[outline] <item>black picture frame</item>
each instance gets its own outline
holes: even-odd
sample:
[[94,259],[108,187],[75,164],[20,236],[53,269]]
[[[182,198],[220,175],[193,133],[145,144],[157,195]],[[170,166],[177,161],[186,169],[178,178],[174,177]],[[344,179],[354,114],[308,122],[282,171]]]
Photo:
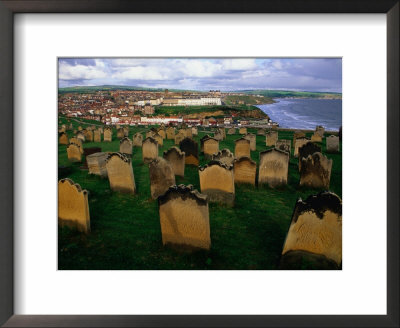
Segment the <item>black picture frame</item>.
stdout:
[[[200,1],[168,0],[141,0],[137,1],[121,0],[58,0],[21,1],[17,0],[0,0],[0,110],[2,116],[0,122],[0,148],[3,154],[0,158],[0,207],[1,211],[0,224],[0,323],[6,327],[158,327],[166,326],[173,327],[220,327],[225,326],[236,327],[399,327],[399,152],[399,0],[274,0],[270,1],[250,0],[206,0]],[[13,68],[13,18],[15,13],[384,13],[387,17],[387,315],[326,315],[295,315],[287,316],[277,315],[231,316],[215,315],[211,316],[163,315],[157,316],[125,315],[121,316],[81,315],[14,315],[13,299],[13,216],[14,198],[13,178],[14,174],[13,151]]]

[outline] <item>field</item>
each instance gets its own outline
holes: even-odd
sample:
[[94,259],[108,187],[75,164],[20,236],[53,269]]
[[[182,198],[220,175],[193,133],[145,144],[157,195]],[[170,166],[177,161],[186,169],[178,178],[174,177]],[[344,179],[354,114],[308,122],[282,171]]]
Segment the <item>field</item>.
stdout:
[[[132,162],[137,189],[137,195],[128,195],[110,191],[108,180],[95,176],[89,175],[87,170],[81,170],[79,163],[72,164],[67,160],[66,145],[58,145],[58,165],[68,167],[70,172],[58,178],[68,177],[89,191],[89,203],[91,223],[91,233],[87,235],[76,232],[67,228],[58,228],[58,269],[71,270],[91,270],[108,269],[131,270],[156,269],[180,269],[191,270],[216,269],[220,270],[277,269],[285,237],[288,230],[294,205],[298,197],[305,198],[320,191],[300,188],[299,183],[298,160],[292,156],[290,160],[288,185],[280,189],[271,189],[267,187],[236,186],[235,206],[232,208],[216,204],[209,203],[211,238],[211,251],[186,252],[162,245],[157,201],[152,199],[150,195],[149,168],[142,161],[141,148],[134,148]],[[342,155],[338,154],[327,154],[333,161],[330,190],[342,198]],[[191,184],[200,191],[198,172],[198,167],[186,166],[184,178],[176,177],[177,184]],[[119,141],[114,130],[112,143],[85,143],[84,147],[101,147],[103,151],[119,151]],[[257,150],[251,153],[252,159],[258,163],[259,152],[265,150],[265,136],[257,136]],[[227,148],[234,152],[234,140],[240,138],[236,135],[227,135],[227,139],[220,142],[220,149]],[[292,139],[293,131],[279,131],[279,139]],[[164,146],[159,150],[159,154],[174,145],[173,140],[164,140]],[[135,132],[145,132],[144,128],[131,128],[129,135],[131,139]],[[203,128],[199,128],[199,136],[195,138],[200,144],[199,139],[207,133]],[[200,165],[206,164],[204,157],[200,154]],[[73,125],[76,129],[79,123],[72,120]],[[304,263],[304,269],[310,268],[310,264]],[[325,142],[321,146],[325,155]],[[66,123],[66,118],[60,118],[62,123]],[[72,131],[68,131],[68,136],[72,137]],[[255,134],[257,130],[247,129]]]

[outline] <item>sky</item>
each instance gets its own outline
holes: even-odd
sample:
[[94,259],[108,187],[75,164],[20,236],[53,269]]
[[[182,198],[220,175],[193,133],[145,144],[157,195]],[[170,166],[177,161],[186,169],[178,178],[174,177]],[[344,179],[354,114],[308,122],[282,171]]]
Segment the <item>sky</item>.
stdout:
[[197,90],[202,91],[215,90],[228,91],[258,89],[269,89],[303,91],[342,92],[342,62],[340,58],[59,58],[59,87],[80,86],[113,85],[136,86],[140,87]]

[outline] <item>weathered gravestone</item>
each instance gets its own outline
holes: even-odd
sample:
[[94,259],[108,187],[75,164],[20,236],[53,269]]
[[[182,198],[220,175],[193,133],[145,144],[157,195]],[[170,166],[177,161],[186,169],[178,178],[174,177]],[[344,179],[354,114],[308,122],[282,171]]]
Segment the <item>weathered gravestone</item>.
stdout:
[[106,162],[108,155],[107,153],[103,152],[98,152],[87,156],[86,159],[89,171],[89,175],[90,174],[98,175],[102,177],[107,177],[107,173]]
[[103,138],[104,142],[111,142],[112,140],[112,129],[110,127],[106,127],[104,130],[104,134]]
[[117,138],[120,139],[124,138],[125,136],[125,132],[124,128],[118,128],[117,131]]
[[178,134],[180,134],[184,136],[185,138],[187,135],[186,128],[183,127],[178,130]]
[[294,157],[298,157],[299,155],[298,151],[300,147],[301,147],[307,143],[311,142],[310,141],[310,139],[304,138],[298,138],[295,140],[294,149]]
[[146,163],[150,163],[150,162],[158,157],[158,144],[156,140],[150,137],[148,137],[143,141],[142,146],[142,154],[143,162]]
[[319,188],[329,190],[330,179],[332,166],[332,159],[329,159],[325,156],[318,152],[317,152],[312,155],[310,155],[306,158],[302,158],[300,173],[300,186],[305,186],[311,188]]
[[245,157],[250,157],[250,140],[246,139],[243,136],[242,138],[235,140],[235,156],[236,158]]
[[239,134],[245,135],[246,133],[247,135],[247,128],[243,127],[239,129]]
[[200,151],[203,152],[204,152],[204,142],[206,139],[211,138],[211,136],[207,134],[208,135],[203,136],[200,140]]
[[212,155],[218,153],[219,149],[219,141],[211,137],[210,137],[203,139],[203,152],[206,159],[211,159]]
[[250,149],[251,151],[255,151],[256,149],[256,135],[252,134],[253,133],[249,133],[245,135],[244,138],[250,141]]
[[290,156],[291,150],[291,140],[284,139],[280,139],[276,141],[275,148],[280,150],[282,151],[286,151]]
[[133,137],[133,146],[136,147],[142,147],[143,140],[143,136],[140,132],[136,133]]
[[203,167],[199,167],[200,187],[202,193],[207,195],[209,202],[213,202],[224,203],[230,206],[234,205],[235,194],[234,179],[233,170],[233,166],[228,166],[218,161],[212,161]]
[[225,148],[225,149],[220,150],[217,154],[212,155],[212,160],[215,161],[219,161],[228,166],[231,166],[233,163],[235,159],[235,157],[234,155],[230,150]]
[[95,130],[94,133],[94,142],[101,142],[101,131],[99,130]]
[[260,152],[259,172],[258,181],[258,185],[267,184],[271,187],[274,188],[278,186],[287,185],[288,176],[289,158],[289,153],[273,148],[265,151]]
[[98,127],[97,129],[102,135],[104,132],[104,131],[103,127]]
[[82,142],[82,143],[85,142],[86,139],[84,133],[82,131],[78,131],[76,135],[76,138],[80,139]]
[[175,138],[175,128],[171,126],[167,128],[166,131],[166,136],[168,140],[174,140]]
[[156,132],[153,136],[153,137],[162,148],[163,145],[163,139],[161,135],[157,133]]
[[257,135],[260,135],[265,136],[266,134],[266,133],[265,129],[260,128],[260,129],[257,130]]
[[219,140],[217,141],[221,141],[223,140],[223,136],[221,132],[218,130],[214,133],[214,139]]
[[132,149],[133,145],[131,140],[127,137],[125,137],[120,140],[120,148],[119,152],[128,155],[132,155]]
[[174,174],[179,176],[184,177],[185,163],[185,152],[183,152],[178,148],[174,146],[169,149],[163,153],[163,158],[167,160],[170,164],[172,167]]
[[339,152],[339,137],[337,136],[331,135],[327,137],[326,138],[326,151],[329,153],[335,153]]
[[85,139],[86,141],[91,142],[93,141],[93,131],[85,129],[87,130],[84,131]]
[[60,226],[67,226],[75,228],[79,231],[87,233],[90,232],[90,217],[88,201],[88,193],[86,190],[82,190],[79,184],[75,184],[72,180],[66,178],[60,180],[58,183],[58,222]]
[[227,135],[232,135],[236,134],[236,129],[234,128],[229,128],[227,133],[229,134]]
[[155,137],[153,136],[157,133],[152,129],[147,131],[146,132],[146,138],[151,137]]
[[129,193],[134,194],[136,190],[135,182],[131,160],[125,155],[121,153],[116,152],[108,155],[106,162],[106,167],[111,190],[125,193]]
[[128,137],[129,135],[129,126],[125,126],[123,127],[124,133],[124,137]]
[[233,164],[234,168],[234,182],[238,184],[245,184],[243,183],[255,185],[256,179],[256,172],[257,166],[256,162],[255,162],[248,157],[242,157],[240,158],[235,160]]
[[170,186],[175,185],[175,176],[172,167],[169,162],[163,158],[159,157],[149,163],[150,182],[151,196],[154,199],[162,195],[167,191]]
[[317,132],[313,132],[315,133],[311,136],[311,142],[315,142],[322,143],[322,137]]
[[201,194],[190,185],[186,186],[182,185],[176,186],[176,185],[169,188],[166,193],[158,198],[160,221],[163,245],[169,244],[186,246],[209,250],[211,245],[210,233],[209,212],[207,196]]
[[191,138],[193,137],[192,131],[191,127],[187,127],[189,128],[186,128],[186,137]]
[[299,172],[301,169],[301,163],[303,158],[307,158],[308,156],[313,154],[317,152],[321,152],[321,147],[312,142],[307,142],[307,143],[298,148],[299,167]]
[[300,131],[295,131],[293,135],[293,147],[295,147],[296,139],[302,138],[306,138],[306,137],[305,133],[304,133]]
[[224,127],[219,127],[218,130],[221,134],[224,141],[226,138],[226,131]]
[[160,128],[162,127],[158,128],[157,133],[162,137],[160,138],[165,139],[166,137],[166,133],[164,129],[165,128]]
[[83,149],[85,157],[85,160],[81,168],[86,169],[88,169],[87,156],[88,156],[95,153],[100,152],[102,151],[100,147],[88,147],[90,148],[85,148]]
[[193,127],[191,128],[192,134],[192,136],[197,136],[198,135],[198,131],[197,127]]
[[324,136],[325,128],[322,126],[317,126],[315,132],[320,135],[321,138]]
[[80,146],[74,143],[70,143],[67,147],[67,152],[68,160],[72,162],[81,162],[82,160],[82,154]]
[[314,269],[339,269],[342,261],[342,201],[336,194],[329,192],[322,192],[318,194],[309,196],[304,202],[300,198],[296,203],[290,225],[283,248],[280,268],[285,269],[300,269],[305,263]]
[[83,155],[83,149],[82,140],[75,137],[74,137],[70,139],[69,143],[73,143],[79,146],[80,147],[80,151]]
[[65,132],[61,132],[63,133],[60,133],[59,138],[59,143],[64,145],[68,145],[69,143],[68,137],[66,133]]
[[276,131],[270,131],[266,133],[266,146],[270,147],[271,146],[275,146],[278,139],[278,132]]
[[179,145],[182,140],[186,138],[186,134],[184,134],[181,132],[175,135],[174,143],[177,145]]
[[186,137],[179,143],[179,147],[185,154],[185,164],[199,166],[198,143],[192,139],[188,137]]

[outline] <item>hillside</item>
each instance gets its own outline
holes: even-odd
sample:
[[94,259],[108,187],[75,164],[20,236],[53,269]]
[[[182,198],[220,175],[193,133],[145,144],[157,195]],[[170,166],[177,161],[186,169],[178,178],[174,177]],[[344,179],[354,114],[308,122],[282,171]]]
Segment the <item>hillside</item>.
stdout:
[[265,97],[274,98],[310,98],[331,99],[341,99],[343,94],[339,93],[318,92],[296,91],[274,90],[242,90],[244,91],[237,91],[249,94],[254,94],[261,95]]
[[232,95],[230,95],[223,98],[223,100],[226,105],[231,105],[244,104],[248,105],[267,104],[274,103],[274,101],[272,98],[264,96],[254,96],[250,95],[246,96]]

